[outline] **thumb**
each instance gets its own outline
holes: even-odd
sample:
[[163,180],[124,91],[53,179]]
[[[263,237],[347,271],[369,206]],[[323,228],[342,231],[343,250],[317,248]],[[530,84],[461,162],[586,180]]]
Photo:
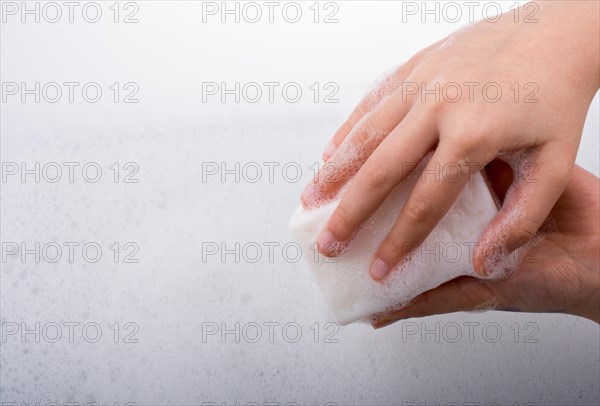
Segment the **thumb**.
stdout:
[[573,169],[572,161],[553,162],[554,155],[548,150],[537,154],[535,161],[527,161],[522,159],[523,155],[518,156],[514,155],[507,160],[513,169],[513,182],[507,192],[505,199],[499,212],[482,234],[475,250],[473,263],[475,272],[482,276],[487,276],[502,271],[495,268],[502,267],[505,272],[513,272],[518,264],[518,256],[516,251],[541,236],[540,228],[546,220],[554,205],[567,186]]

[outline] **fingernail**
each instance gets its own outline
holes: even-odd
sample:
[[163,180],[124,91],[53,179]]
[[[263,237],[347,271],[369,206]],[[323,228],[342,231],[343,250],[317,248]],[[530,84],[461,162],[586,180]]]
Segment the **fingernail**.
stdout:
[[317,245],[320,252],[327,255],[331,255],[335,249],[339,244],[335,237],[334,237],[332,233],[327,230],[322,231],[317,240]]
[[373,279],[377,280],[378,281],[382,280],[387,274],[389,271],[389,269],[387,265],[384,261],[379,258],[375,258],[371,264],[369,272]]
[[328,161],[331,157],[337,148],[337,146],[332,142],[330,142],[325,149],[325,150],[322,156],[324,161]]
[[491,273],[490,270],[489,265],[490,267],[489,259],[485,258],[475,258],[473,262],[473,269],[474,269],[476,274],[477,274],[481,277],[487,277]]
[[481,277],[485,277],[487,276],[487,272],[484,265],[482,261],[478,261],[480,262],[473,263],[473,269],[478,276]]

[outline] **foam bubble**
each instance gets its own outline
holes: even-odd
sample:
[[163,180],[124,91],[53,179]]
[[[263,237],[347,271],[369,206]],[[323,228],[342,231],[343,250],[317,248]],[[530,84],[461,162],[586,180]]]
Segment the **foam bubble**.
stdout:
[[303,193],[302,198],[308,207],[315,208],[328,204],[338,198],[346,189],[351,179],[359,170],[377,147],[389,133],[373,127],[370,124],[369,114],[366,114],[354,127],[342,143],[336,150],[331,158],[318,172],[317,179],[308,190]]
[[472,311],[475,312],[484,312],[496,309],[500,304],[499,300],[495,297],[487,301],[476,306]]
[[[310,269],[335,320],[342,325],[370,317],[374,314],[391,310],[405,304],[423,292],[429,290],[461,275],[478,276],[472,269],[472,251],[482,232],[497,213],[496,205],[481,174],[477,173],[462,191],[454,205],[422,245],[393,269],[383,283],[376,282],[369,276],[368,269],[373,255],[395,222],[400,211],[417,181],[423,168],[423,163],[402,183],[396,187],[381,206],[356,234],[351,246],[333,260],[324,257],[315,259],[312,255],[306,257]],[[308,252],[339,202],[340,198],[309,212],[301,207],[297,208],[290,222],[290,230],[304,251]],[[451,255],[451,249],[460,249],[459,255]],[[432,249],[422,251],[421,247],[438,247]]]
[[497,156],[511,167],[513,174],[513,182],[507,191],[501,213],[500,219],[492,223],[485,232],[481,240],[480,249],[488,250],[484,258],[486,268],[492,270],[491,278],[496,279],[507,278],[518,269],[523,260],[532,249],[536,247],[547,233],[555,229],[555,224],[552,219],[548,218],[530,241],[512,252],[508,252],[504,245],[509,235],[510,230],[525,218],[525,202],[529,200],[535,192],[530,185],[532,171],[537,170],[534,161],[536,150],[518,150],[520,151],[504,152]]
[[397,72],[400,67],[392,67],[380,73],[369,90],[367,92],[363,98],[362,107],[364,114],[370,111],[383,100],[391,95],[398,89],[399,89],[403,82],[398,77]]

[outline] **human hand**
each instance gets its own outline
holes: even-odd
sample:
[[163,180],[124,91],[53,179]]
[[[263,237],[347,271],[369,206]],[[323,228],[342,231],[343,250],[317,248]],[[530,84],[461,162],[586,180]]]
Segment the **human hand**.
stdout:
[[[576,165],[568,186],[551,211],[551,218],[555,223],[556,231],[551,231],[527,254],[517,270],[503,280],[482,280],[466,276],[455,279],[422,294],[402,309],[373,316],[372,325],[378,329],[401,319],[462,311],[471,311],[486,305],[499,310],[534,312],[561,312],[585,317],[600,323],[600,179]],[[510,170],[503,162],[495,161],[489,166],[488,176],[498,195],[503,198],[510,181]]]
[[[401,247],[420,245],[452,205],[471,175],[499,156],[511,163],[515,176],[514,183],[498,215],[482,235],[474,254],[474,270],[481,275],[490,275],[500,262],[534,236],[570,180],[585,118],[592,99],[600,85],[598,23],[598,2],[542,2],[535,24],[516,23],[507,15],[496,24],[484,21],[460,31],[420,52],[394,72],[364,99],[336,133],[324,156],[327,163],[316,179],[303,192],[302,203],[308,209],[332,199],[350,178],[354,178],[318,240],[318,249],[326,256],[336,256],[360,226],[370,217],[396,185],[431,151],[435,151],[424,172],[431,174],[415,186],[397,221],[373,258],[369,272],[374,279],[381,280],[406,254]],[[499,100],[495,92],[498,88],[502,93]]]

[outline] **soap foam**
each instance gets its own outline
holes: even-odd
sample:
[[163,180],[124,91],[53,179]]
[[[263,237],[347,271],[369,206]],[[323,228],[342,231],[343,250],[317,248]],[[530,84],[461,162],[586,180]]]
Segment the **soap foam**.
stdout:
[[546,220],[531,240],[511,253],[506,251],[504,244],[508,237],[509,230],[513,229],[525,216],[525,202],[532,198],[534,191],[528,184],[531,180],[531,169],[535,167],[531,163],[536,151],[515,151],[499,153],[498,158],[507,163],[511,168],[513,175],[513,181],[506,193],[504,200],[505,204],[500,220],[489,225],[482,237],[479,247],[491,254],[485,257],[486,268],[492,270],[491,278],[496,279],[506,278],[516,271],[523,260],[548,232],[556,231],[556,223],[550,217]]
[[342,191],[335,200],[313,210],[307,210],[302,207],[297,208],[290,222],[290,231],[305,253],[312,253],[304,256],[335,320],[342,325],[367,318],[374,314],[404,305],[421,293],[462,275],[478,277],[472,267],[473,252],[482,232],[497,213],[496,204],[481,174],[476,173],[460,194],[456,202],[421,246],[394,268],[382,283],[374,281],[369,275],[368,270],[371,259],[396,220],[401,209],[419,178],[423,164],[406,179],[395,188],[375,213],[365,222],[352,240],[351,244],[338,258],[327,258],[321,255],[316,258],[312,255],[318,235],[339,203]]
[[370,111],[382,101],[393,94],[403,84],[403,80],[399,79],[397,72],[402,66],[387,69],[379,74],[367,92],[362,99],[361,106],[363,114]]
[[334,151],[331,157],[319,171],[317,177],[318,182],[313,183],[313,189],[302,196],[306,205],[311,208],[318,207],[333,201],[339,193],[339,189],[334,191],[333,195],[328,183],[344,184],[356,174],[373,152],[389,134],[392,130],[384,131],[369,124],[373,121],[370,117],[375,107],[388,98],[402,85],[403,81],[397,78],[397,67],[385,72],[378,77],[374,84],[364,97],[359,105],[362,115],[359,121],[355,124],[339,146]]
[[369,112],[355,126],[334,153],[330,160],[324,164],[317,174],[318,182],[312,184],[312,190],[304,193],[302,197],[306,205],[311,208],[323,206],[337,199],[343,192],[352,178],[359,170],[372,153],[382,142],[388,133],[369,126]]

